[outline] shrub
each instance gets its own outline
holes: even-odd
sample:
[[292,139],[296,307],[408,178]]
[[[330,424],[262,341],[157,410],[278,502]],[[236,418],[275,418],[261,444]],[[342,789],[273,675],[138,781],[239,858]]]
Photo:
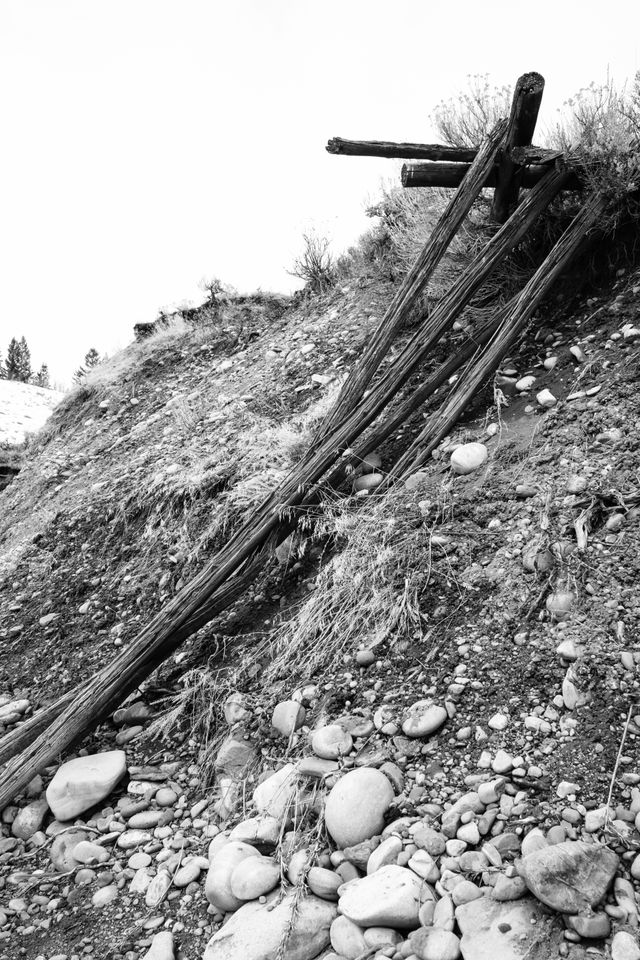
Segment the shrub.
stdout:
[[448,100],[439,102],[434,111],[433,117],[438,133],[445,143],[459,147],[478,147],[499,119],[510,115],[512,91],[509,86],[492,86],[489,82],[488,75],[477,75],[467,76],[467,88]]
[[301,255],[295,259],[290,274],[302,280],[308,290],[314,293],[323,293],[334,285],[336,278],[336,268],[332,257],[329,251],[329,242],[327,238],[318,236],[315,232],[311,231],[303,235],[304,248]]

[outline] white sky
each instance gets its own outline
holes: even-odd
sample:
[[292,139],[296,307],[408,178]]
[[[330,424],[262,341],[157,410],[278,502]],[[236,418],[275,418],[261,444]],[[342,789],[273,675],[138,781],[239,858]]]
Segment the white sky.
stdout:
[[493,83],[512,83],[523,71],[540,70],[547,83],[539,125],[553,121],[553,111],[581,87],[611,75],[622,83],[640,69],[640,4],[632,0],[574,2],[541,0],[534,4],[470,0],[446,4],[415,0],[0,0],[0,191],[0,351],[12,336],[28,338],[35,365],[47,360],[56,380],[66,382],[90,346],[110,353],[130,340],[134,322],[153,320],[160,306],[197,298],[200,277],[213,274],[240,289],[290,290],[296,284],[286,271],[299,249],[302,230],[314,224],[341,249],[353,242],[366,226],[364,202],[376,195],[381,178],[396,175],[393,161],[329,156],[324,148],[328,138],[433,140],[429,114],[435,104],[464,86],[466,74],[489,73]]

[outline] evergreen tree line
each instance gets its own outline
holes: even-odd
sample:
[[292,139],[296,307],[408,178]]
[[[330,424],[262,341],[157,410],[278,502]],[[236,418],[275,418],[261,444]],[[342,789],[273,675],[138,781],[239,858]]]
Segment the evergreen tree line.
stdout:
[[[30,384],[49,389],[51,388],[50,376],[47,364],[43,363],[37,372],[32,371],[30,350],[24,336],[19,339],[12,338],[7,349],[7,354],[4,361],[0,352],[0,379],[6,379]],[[93,347],[85,354],[84,363],[74,373],[73,380],[77,384],[85,377],[88,371],[99,364],[101,360],[97,350]]]

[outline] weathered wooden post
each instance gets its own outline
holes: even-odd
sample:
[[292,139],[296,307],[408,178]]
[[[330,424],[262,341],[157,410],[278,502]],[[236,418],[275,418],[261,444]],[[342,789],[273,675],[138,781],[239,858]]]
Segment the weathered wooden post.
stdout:
[[505,223],[516,204],[523,174],[523,168],[515,162],[511,153],[512,149],[531,145],[536,124],[545,82],[543,77],[534,71],[523,75],[517,81],[513,99],[504,149],[499,163],[496,187],[491,212],[492,219],[500,223]]

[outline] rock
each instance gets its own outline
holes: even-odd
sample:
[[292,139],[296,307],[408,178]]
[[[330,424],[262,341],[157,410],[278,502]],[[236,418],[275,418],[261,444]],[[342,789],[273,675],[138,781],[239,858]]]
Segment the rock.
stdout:
[[145,902],[147,906],[152,909],[156,909],[164,900],[172,884],[172,877],[166,869],[160,869],[158,873],[153,877],[146,890],[145,895]]
[[338,889],[343,883],[342,877],[334,871],[322,867],[314,866],[310,868],[307,877],[307,883],[312,893],[326,900],[334,901],[338,901]]
[[543,407],[548,408],[555,406],[557,400],[550,390],[546,389],[546,388],[536,394],[536,399],[538,404]]
[[239,693],[234,693],[228,697],[223,706],[223,710],[226,722],[230,726],[247,721],[252,717],[252,712],[248,705],[245,697]]
[[229,840],[237,840],[257,846],[275,847],[278,842],[281,830],[281,823],[276,818],[267,816],[245,819],[235,826],[229,835]]
[[456,448],[451,455],[450,462],[451,468],[454,473],[460,475],[466,475],[476,470],[484,464],[488,457],[488,451],[484,444],[476,442],[472,442],[463,444]]
[[109,853],[104,847],[87,840],[82,840],[73,848],[72,855],[73,859],[79,863],[87,865],[97,863],[102,863],[109,860]]
[[280,946],[292,920],[292,926],[288,936],[286,949],[283,955],[284,960],[313,960],[330,942],[329,932],[337,913],[335,905],[313,896],[306,897],[296,902],[295,894],[290,894],[278,903],[278,893],[272,893],[265,904],[255,901],[244,904],[237,911],[210,940],[205,951],[203,960],[269,960],[278,955]]
[[49,853],[50,858],[55,870],[61,873],[65,873],[71,871],[79,865],[73,856],[73,851],[78,844],[82,841],[87,840],[87,832],[79,828],[60,833],[53,839]]
[[14,837],[24,840],[28,840],[41,829],[50,805],[45,798],[35,801],[20,809],[11,826],[11,831]]
[[245,858],[231,871],[229,884],[231,892],[237,899],[244,901],[256,899],[269,893],[278,885],[280,878],[280,869],[277,863],[271,858],[261,856]]
[[172,931],[164,930],[154,935],[150,948],[144,955],[143,960],[174,960],[174,941]]
[[259,784],[254,791],[253,799],[259,813],[282,821],[288,814],[293,812],[291,808],[293,803],[296,791],[297,773],[295,766],[290,763],[284,766]]
[[391,928],[385,927],[371,927],[364,931],[364,940],[367,947],[375,947],[379,949],[390,946],[394,946],[402,942],[403,938],[401,934]]
[[56,819],[63,821],[73,819],[105,798],[124,775],[126,771],[126,755],[124,751],[117,750],[90,756],[78,757],[65,763],[58,769],[46,791],[46,799]]
[[604,898],[617,870],[619,858],[611,849],[599,844],[588,844],[582,841],[565,841],[531,853],[518,863],[518,871],[525,881],[528,888],[537,899],[561,913],[576,914],[598,905]]
[[565,923],[567,928],[575,931],[581,937],[587,939],[603,939],[609,936],[610,932],[610,920],[606,913],[602,912],[586,916],[565,916]]
[[497,878],[491,894],[494,900],[503,902],[507,902],[519,899],[525,895],[528,890],[524,881],[521,877],[508,877],[503,874],[499,874]]
[[354,480],[353,487],[354,492],[359,493],[367,493],[373,491],[383,483],[384,479],[384,475],[380,473],[368,473],[358,477]]
[[557,948],[562,939],[554,919],[547,914],[533,898],[509,903],[503,903],[484,897],[458,907],[455,914],[461,936],[460,947],[464,960],[545,960],[558,955]]
[[256,758],[256,751],[251,742],[229,735],[222,743],[215,759],[215,770],[219,773],[239,779],[243,777]]
[[611,945],[611,960],[640,960],[640,946],[637,940],[631,933],[624,931],[617,931],[614,936]]
[[338,916],[332,923],[330,931],[330,939],[331,945],[338,955],[349,960],[354,960],[367,950],[367,944],[364,937],[364,930],[345,916]]
[[205,895],[209,902],[222,913],[237,910],[244,901],[233,894],[231,887],[231,877],[236,867],[244,860],[248,858],[257,858],[261,856],[256,849],[248,844],[237,841],[229,841],[218,851],[214,855],[206,877],[205,886]]
[[353,742],[352,735],[337,724],[331,724],[314,730],[311,737],[311,748],[319,758],[327,760],[335,760],[348,754],[352,750]]
[[310,777],[321,780],[328,775],[339,770],[339,765],[336,761],[330,760],[326,760],[313,756],[301,758],[296,765],[298,773],[302,776]]
[[419,925],[418,914],[423,901],[434,898],[431,890],[420,878],[409,869],[395,865],[388,865],[363,878],[350,881],[342,886],[339,891],[339,911],[361,927],[384,926],[401,929],[413,929]]
[[411,939],[412,948],[421,960],[456,960],[460,955],[460,940],[453,932],[434,927],[435,928],[425,928],[419,931],[419,939]]
[[173,885],[179,889],[187,887],[191,883],[198,881],[203,868],[196,858],[185,861],[177,870],[173,876]]
[[289,737],[305,723],[306,711],[302,705],[294,701],[290,700],[278,703],[274,709],[272,717],[272,727],[285,737]]
[[118,888],[114,883],[101,888],[94,893],[92,897],[92,905],[97,908],[102,908],[112,903],[117,899],[119,894]]
[[343,851],[346,861],[350,863],[360,870],[366,872],[368,863],[373,852],[381,844],[381,837],[375,836],[356,844],[344,848]]
[[394,836],[389,836],[382,841],[373,851],[370,856],[367,863],[366,869],[367,875],[372,873],[384,866],[397,863],[397,858],[403,848],[402,840],[398,837]]
[[343,848],[357,844],[380,833],[384,825],[384,816],[394,797],[393,788],[385,775],[376,769],[364,767],[349,772],[340,779],[331,790],[325,803],[325,821],[327,829],[339,848]]
[[430,700],[421,700],[410,706],[405,712],[402,723],[402,730],[405,735],[411,737],[426,737],[438,730],[447,719],[448,715],[446,709]]

